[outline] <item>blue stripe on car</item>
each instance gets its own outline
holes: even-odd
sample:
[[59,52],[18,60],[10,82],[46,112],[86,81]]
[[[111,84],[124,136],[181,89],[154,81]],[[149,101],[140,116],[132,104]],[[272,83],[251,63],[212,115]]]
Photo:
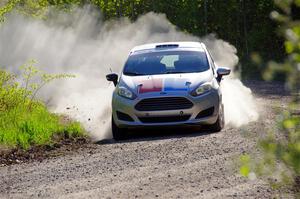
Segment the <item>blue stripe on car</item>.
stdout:
[[188,91],[188,87],[186,86],[186,82],[187,80],[186,79],[174,78],[168,78],[164,79],[164,89],[162,90],[167,91]]

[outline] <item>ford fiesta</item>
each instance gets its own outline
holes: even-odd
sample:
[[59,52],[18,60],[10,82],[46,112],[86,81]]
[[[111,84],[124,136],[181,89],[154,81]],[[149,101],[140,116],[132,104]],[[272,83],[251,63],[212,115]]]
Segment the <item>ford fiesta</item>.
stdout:
[[120,77],[114,73],[106,75],[107,81],[112,81],[116,87],[113,94],[112,105],[112,129],[114,140],[122,139],[128,129],[133,128],[172,126],[206,125],[214,132],[220,131],[224,125],[224,119],[221,88],[220,90],[220,85],[223,75],[230,75],[230,69],[216,66],[209,52],[203,43],[193,42],[178,42],[174,43],[170,43],[150,44],[138,46],[131,50]]

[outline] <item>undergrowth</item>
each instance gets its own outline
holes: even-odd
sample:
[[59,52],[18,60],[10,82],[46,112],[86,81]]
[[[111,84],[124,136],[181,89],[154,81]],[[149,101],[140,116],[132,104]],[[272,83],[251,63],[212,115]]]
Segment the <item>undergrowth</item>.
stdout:
[[84,131],[79,123],[73,121],[66,123],[62,122],[61,116],[51,113],[42,101],[39,101],[36,97],[39,91],[47,84],[56,79],[67,78],[73,77],[74,76],[64,74],[54,75],[45,74],[34,67],[35,61],[30,61],[30,62],[21,67],[22,74],[17,80],[16,76],[6,71],[0,69],[0,145],[10,148],[15,148],[28,149],[33,146],[50,145],[60,141],[66,138],[74,138],[84,136]]

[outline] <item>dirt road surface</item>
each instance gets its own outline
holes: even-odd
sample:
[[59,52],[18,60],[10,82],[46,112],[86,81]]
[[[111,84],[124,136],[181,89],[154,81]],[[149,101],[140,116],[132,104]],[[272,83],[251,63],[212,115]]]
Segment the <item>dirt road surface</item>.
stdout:
[[178,130],[178,132],[158,132],[141,136],[136,134],[144,134],[144,132],[137,132],[128,140],[121,142],[108,141],[104,143],[86,145],[74,153],[48,159],[41,162],[34,162],[0,167],[0,198],[133,198],[272,198],[277,193],[261,180],[248,180],[239,175],[234,161],[243,153],[255,151],[255,139],[265,132],[270,127],[274,124],[275,114],[273,108],[281,109],[285,107],[289,98],[284,92],[281,84],[255,82],[247,82],[248,86],[252,88],[261,107],[261,119],[242,128],[236,128],[226,127],[222,132],[213,134],[202,132],[191,133],[184,130]]

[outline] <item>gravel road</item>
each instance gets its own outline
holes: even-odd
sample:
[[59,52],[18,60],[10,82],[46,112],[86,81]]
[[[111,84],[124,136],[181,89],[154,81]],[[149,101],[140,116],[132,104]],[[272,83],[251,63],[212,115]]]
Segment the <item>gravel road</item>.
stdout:
[[284,108],[289,98],[284,92],[282,85],[274,83],[248,82],[247,85],[252,88],[261,107],[261,119],[242,128],[236,128],[226,127],[222,132],[213,134],[196,132],[192,133],[182,129],[177,132],[156,132],[154,136],[149,132],[144,136],[139,136],[142,132],[135,133],[131,139],[121,142],[109,141],[85,146],[74,152],[59,157],[55,157],[39,162],[26,163],[0,167],[0,198],[35,198],[39,197],[46,198],[273,198],[277,193],[261,180],[249,180],[242,177],[238,174],[235,161],[240,155],[246,152],[254,152],[255,140],[274,124],[275,114],[273,108]]

